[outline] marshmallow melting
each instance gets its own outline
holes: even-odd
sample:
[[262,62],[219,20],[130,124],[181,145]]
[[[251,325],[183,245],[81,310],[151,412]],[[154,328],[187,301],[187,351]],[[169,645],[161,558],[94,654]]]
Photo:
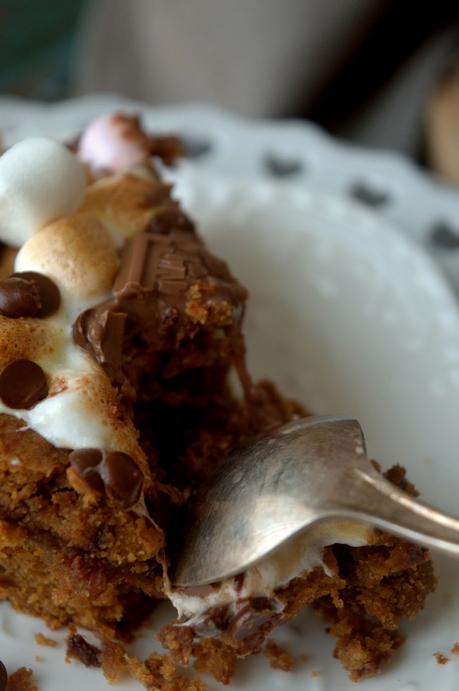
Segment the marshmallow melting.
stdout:
[[[246,571],[241,584],[238,578],[229,578],[214,586],[211,592],[199,596],[188,592],[186,588],[170,589],[167,593],[178,613],[180,620],[186,625],[198,627],[205,621],[207,612],[213,608],[230,607],[229,617],[235,613],[238,602],[256,597],[263,597],[276,601],[275,591],[285,586],[293,579],[318,567],[323,568],[327,575],[331,575],[322,557],[324,546],[340,543],[355,547],[363,546],[369,543],[372,528],[366,525],[347,520],[321,523],[296,537],[268,557]],[[283,609],[279,601],[279,612]]]
[[[67,448],[100,448],[106,451],[122,451],[138,461],[144,459],[132,422],[120,413],[114,414],[119,408],[118,395],[100,366],[83,350],[73,342],[72,325],[78,314],[108,297],[119,265],[118,249],[124,242],[124,231],[112,222],[108,230],[102,218],[110,196],[110,181],[105,196],[91,200],[91,184],[86,188],[84,166],[67,147],[52,140],[36,138],[22,141],[5,152],[0,158],[0,240],[9,245],[20,247],[14,266],[16,272],[37,272],[51,278],[60,290],[62,300],[60,310],[45,319],[11,319],[0,315],[0,369],[16,358],[29,359],[39,365],[47,375],[49,386],[48,396],[29,409],[12,409],[0,400],[0,412],[24,420],[25,424],[54,445]],[[145,222],[146,209],[143,205],[141,222]],[[112,211],[116,217],[116,199]]]

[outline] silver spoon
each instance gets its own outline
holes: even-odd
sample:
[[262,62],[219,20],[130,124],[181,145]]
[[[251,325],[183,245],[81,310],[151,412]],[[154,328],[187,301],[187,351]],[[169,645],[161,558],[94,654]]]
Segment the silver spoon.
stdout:
[[238,452],[218,469],[206,490],[199,494],[193,506],[190,521],[172,571],[172,582],[178,586],[197,586],[219,581],[245,571],[291,539],[319,522],[329,519],[351,519],[367,523],[415,542],[459,556],[459,519],[436,509],[414,498],[385,479],[373,466],[367,457],[363,432],[357,420],[325,416],[305,418],[286,425]]

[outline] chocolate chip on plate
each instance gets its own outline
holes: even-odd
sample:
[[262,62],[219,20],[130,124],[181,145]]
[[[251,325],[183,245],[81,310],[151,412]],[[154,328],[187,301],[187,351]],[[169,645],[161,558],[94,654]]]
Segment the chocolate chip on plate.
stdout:
[[39,310],[37,316],[44,318],[53,314],[59,309],[61,298],[59,289],[51,279],[41,273],[30,271],[24,272],[15,272],[12,277],[30,281],[34,286],[38,293],[41,305]]
[[38,291],[34,283],[18,276],[12,276],[8,278],[0,281],[0,314],[9,318],[32,317],[37,316],[41,309],[41,303]]
[[71,452],[69,456],[70,463],[82,479],[93,489],[97,491],[104,491],[104,484],[99,472],[103,457],[102,453],[99,449],[87,448],[85,449],[77,449]]
[[107,455],[104,464],[104,477],[107,493],[110,497],[119,503],[125,509],[132,507],[138,500],[140,496],[143,482],[143,474],[137,465],[129,455],[121,452],[112,452]]
[[7,671],[4,664],[0,660],[0,691],[6,691],[8,680],[8,676]]
[[48,387],[46,375],[40,366],[31,360],[25,359],[19,359],[12,362],[3,369],[0,374],[0,398],[5,405],[14,409],[30,409],[47,396],[48,392]]

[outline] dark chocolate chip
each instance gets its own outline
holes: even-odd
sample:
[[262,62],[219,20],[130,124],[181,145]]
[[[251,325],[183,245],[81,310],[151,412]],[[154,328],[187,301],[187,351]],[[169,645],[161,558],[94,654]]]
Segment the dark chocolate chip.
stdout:
[[351,188],[349,192],[352,197],[368,206],[377,207],[383,206],[389,202],[390,198],[389,194],[381,190],[378,190],[370,187],[366,184],[361,182],[356,182]]
[[124,508],[130,508],[138,501],[141,493],[143,481],[143,474],[137,465],[130,456],[122,452],[112,452],[107,455],[104,464],[104,478],[107,494]]
[[0,661],[0,691],[6,691],[8,682],[8,676],[7,671],[3,663],[3,662]]
[[433,246],[437,248],[451,250],[459,249],[459,228],[455,229],[443,221],[435,225],[432,229],[430,237],[430,241]]
[[0,314],[9,318],[32,317],[37,316],[41,309],[41,304],[40,297],[34,282],[25,279],[18,276],[11,276],[8,278],[0,281]]
[[274,154],[268,154],[264,159],[264,166],[269,174],[275,177],[289,177],[300,173],[304,167],[300,160],[289,158]]
[[99,472],[99,467],[102,461],[103,456],[100,450],[88,448],[86,449],[78,449],[71,452],[69,456],[70,463],[82,479],[93,489],[97,491],[104,491],[104,484]]
[[60,291],[54,282],[49,278],[43,274],[31,271],[25,272],[17,272],[11,275],[14,277],[21,278],[33,282],[38,293],[41,304],[41,307],[37,315],[42,318],[47,317],[55,313],[59,308],[61,300]]
[[213,147],[213,144],[211,140],[207,138],[190,135],[181,135],[179,138],[183,146],[184,152],[184,156],[188,158],[199,158],[210,153]]
[[30,409],[40,401],[46,397],[48,393],[48,387],[46,375],[40,366],[31,360],[25,359],[19,359],[12,362],[4,368],[0,374],[0,398],[6,406],[15,409]]

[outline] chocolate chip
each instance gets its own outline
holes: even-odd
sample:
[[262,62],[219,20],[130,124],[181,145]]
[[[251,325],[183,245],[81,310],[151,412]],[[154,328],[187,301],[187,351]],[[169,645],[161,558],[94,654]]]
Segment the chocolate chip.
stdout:
[[46,397],[48,393],[48,387],[46,375],[40,366],[31,360],[25,359],[19,359],[12,362],[4,368],[0,374],[0,398],[6,406],[15,409],[30,409],[40,401]]
[[9,318],[30,317],[37,316],[41,308],[41,303],[38,291],[34,283],[18,276],[12,276],[8,278],[0,281],[0,314]]
[[97,449],[86,448],[88,449],[78,449],[71,452],[69,456],[70,463],[82,479],[94,490],[104,492],[104,484],[99,472],[99,467],[102,462],[103,457],[101,451]]
[[3,662],[0,661],[0,691],[6,691],[8,680],[8,676],[7,671],[3,663]]
[[104,477],[107,494],[124,508],[129,508],[137,502],[140,496],[143,482],[143,474],[137,465],[129,455],[121,452],[112,452],[107,455],[104,465]]
[[36,316],[43,318],[54,314],[59,308],[61,300],[60,291],[54,282],[46,276],[40,273],[29,271],[25,272],[17,272],[11,275],[12,277],[19,278],[32,282],[38,292],[41,305],[41,307]]

